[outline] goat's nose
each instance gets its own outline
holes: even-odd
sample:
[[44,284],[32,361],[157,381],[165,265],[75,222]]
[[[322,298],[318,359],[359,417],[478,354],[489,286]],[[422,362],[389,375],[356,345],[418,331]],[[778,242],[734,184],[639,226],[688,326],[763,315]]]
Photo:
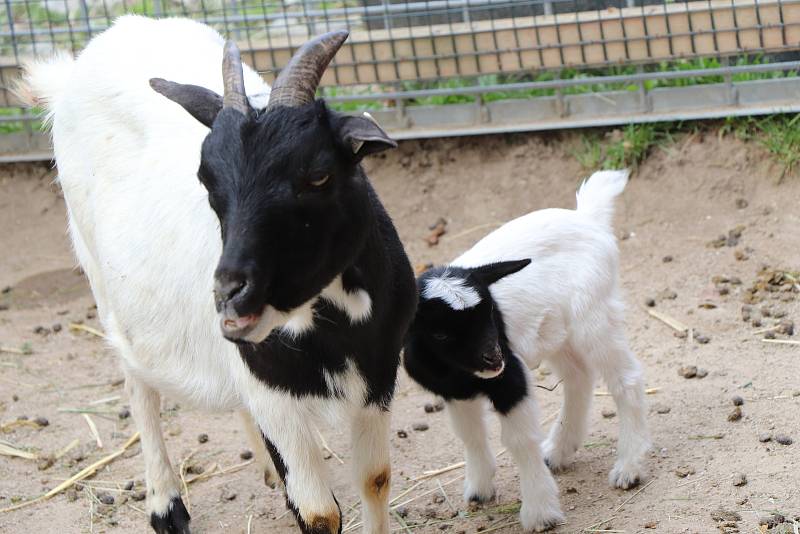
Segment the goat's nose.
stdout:
[[223,272],[216,275],[214,289],[215,301],[218,306],[231,300],[243,291],[248,284],[247,278],[244,274],[238,273]]

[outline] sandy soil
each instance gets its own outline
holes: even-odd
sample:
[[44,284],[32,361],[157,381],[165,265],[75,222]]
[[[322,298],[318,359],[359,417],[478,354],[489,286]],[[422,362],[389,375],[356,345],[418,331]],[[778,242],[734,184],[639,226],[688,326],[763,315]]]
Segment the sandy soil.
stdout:
[[[778,171],[758,146],[705,134],[656,152],[637,173],[619,202],[616,229],[621,239],[622,279],[629,306],[627,321],[631,344],[646,367],[654,447],[649,460],[650,476],[641,492],[610,489],[606,477],[614,459],[617,419],[600,414],[614,408],[609,396],[596,395],[590,433],[572,468],[557,476],[567,522],[557,532],[587,531],[694,533],[718,531],[718,509],[739,513],[722,531],[759,532],[759,517],[776,510],[793,519],[800,515],[800,358],[797,346],[764,343],[755,326],[742,320],[742,305],[763,266],[800,271],[799,181],[794,177],[777,184]],[[56,452],[77,438],[79,445],[46,469],[38,470],[37,461],[0,456],[0,509],[41,494],[84,467],[119,448],[134,431],[133,421],[117,416],[127,403],[115,357],[96,336],[67,328],[77,322],[98,328],[88,287],[75,270],[65,234],[65,209],[50,171],[44,167],[0,168],[0,287],[12,288],[0,296],[0,343],[5,347],[31,347],[32,355],[0,353],[0,422],[9,423],[22,416],[47,418],[47,427],[17,426],[0,435],[0,439],[43,455]],[[398,151],[369,162],[370,174],[400,230],[414,265],[445,261],[471,245],[496,223],[544,206],[573,207],[575,187],[584,172],[569,154],[577,139],[572,135],[518,135],[403,143]],[[0,514],[0,531],[11,533],[50,532],[145,532],[148,523],[136,494],[142,490],[143,465],[138,444],[78,489],[19,511]],[[265,488],[254,466],[248,466],[189,485],[194,532],[259,532],[297,532],[279,493]],[[408,495],[406,522],[417,532],[483,532],[514,521],[518,495],[517,472],[508,456],[499,457],[498,502],[465,516],[458,469],[423,483]],[[402,374],[394,407],[393,430],[407,432],[405,439],[393,434],[394,496],[411,486],[414,476],[460,461],[462,453],[442,413],[425,414],[423,407],[431,398]],[[172,461],[210,470],[239,464],[247,442],[236,418],[227,413],[207,414],[165,399],[163,424]],[[348,446],[340,429],[323,429],[329,443],[345,463],[328,460],[346,523],[354,519],[356,498],[348,482]],[[765,298],[750,315],[769,328],[777,319],[761,316],[761,307],[790,319],[798,317],[797,293],[760,291]],[[670,328],[648,315],[644,302],[655,298],[656,308],[710,338],[707,344],[676,337]],[[543,417],[551,420],[560,403],[561,387],[552,392],[537,390]],[[448,220],[447,233],[435,248],[423,241],[439,216]],[[104,446],[99,450],[82,415],[64,410],[90,408]],[[708,243],[742,224],[738,245],[715,248]],[[709,372],[704,379],[679,377],[678,368],[693,364]],[[741,421],[728,422],[734,394],[744,398]],[[713,276],[739,277],[743,284],[720,284],[730,292],[721,296]],[[792,437],[794,445],[758,441],[763,433]],[[554,385],[555,377],[540,372],[540,385]],[[732,485],[738,472],[747,476],[745,486]],[[427,432],[412,431],[413,424],[429,423]],[[770,532],[794,532],[786,522]],[[494,447],[500,451],[497,427],[493,422]],[[128,480],[136,483],[131,491],[120,490]],[[198,443],[200,432],[208,435],[207,443]],[[501,531],[516,532],[520,528],[512,524]],[[102,504],[111,495],[116,503]]]

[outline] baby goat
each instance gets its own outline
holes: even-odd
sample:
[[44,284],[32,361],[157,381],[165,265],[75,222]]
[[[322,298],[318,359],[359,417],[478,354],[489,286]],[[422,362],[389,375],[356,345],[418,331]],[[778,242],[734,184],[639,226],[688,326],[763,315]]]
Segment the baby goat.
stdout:
[[369,534],[389,534],[389,413],[403,337],[413,317],[416,300],[413,273],[393,225],[359,163],[366,155],[397,146],[370,118],[341,115],[313,97],[324,70],[348,35],[343,31],[328,33],[303,45],[269,88],[253,69],[243,68],[237,48],[209,27],[186,19],[149,19],[127,15],[91,41],[76,61],[66,57],[32,65],[28,76],[29,92],[48,108],[60,181],[68,209],[70,233],[77,257],[89,279],[103,325],[123,364],[134,417],[141,434],[151,526],[159,533],[189,533],[189,516],[180,498],[180,483],[171,468],[159,423],[160,392],[210,410],[244,409],[259,427],[250,433],[262,439],[284,484],[287,502],[304,534],[341,533],[341,511],[331,489],[315,435],[315,421],[327,413],[340,416],[351,429],[353,475],[362,500],[363,530]]
[[[514,220],[495,230],[449,265],[427,271],[418,279],[419,307],[405,344],[404,364],[410,376],[427,389],[445,398],[455,434],[464,442],[466,457],[465,499],[483,501],[493,498],[494,457],[489,448],[483,416],[486,397],[500,416],[502,441],[519,467],[521,483],[521,525],[527,530],[543,531],[562,521],[556,484],[547,467],[556,470],[565,466],[584,441],[595,373],[600,373],[607,383],[619,410],[621,424],[617,461],[609,476],[612,486],[627,489],[637,484],[643,475],[643,456],[648,448],[642,370],[628,346],[624,330],[623,305],[618,279],[618,252],[611,225],[614,198],[626,187],[627,171],[606,171],[593,174],[577,192],[577,210],[551,209],[536,211]],[[546,358],[564,382],[564,402],[560,415],[543,444],[529,370]]]

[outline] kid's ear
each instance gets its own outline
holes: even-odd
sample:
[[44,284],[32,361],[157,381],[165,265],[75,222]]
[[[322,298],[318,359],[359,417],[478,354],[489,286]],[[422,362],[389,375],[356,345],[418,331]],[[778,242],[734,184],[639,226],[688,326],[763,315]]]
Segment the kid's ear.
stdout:
[[495,283],[506,276],[516,273],[531,263],[532,259],[524,259],[520,260],[515,260],[493,263],[470,269],[470,274],[480,282],[488,286]]

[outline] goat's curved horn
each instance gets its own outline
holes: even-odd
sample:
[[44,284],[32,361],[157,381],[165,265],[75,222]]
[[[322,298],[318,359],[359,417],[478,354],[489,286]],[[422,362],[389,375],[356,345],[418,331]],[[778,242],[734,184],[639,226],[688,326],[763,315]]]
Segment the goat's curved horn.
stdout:
[[245,92],[242,64],[239,49],[233,41],[229,40],[224,44],[222,69],[224,89],[223,100],[223,108],[232,108],[246,115],[248,114],[250,109]]
[[318,85],[325,70],[332,59],[349,35],[347,30],[339,30],[322,35],[305,43],[294,55],[288,64],[280,73],[273,84],[267,109],[271,109],[278,106],[297,107],[313,102]]

